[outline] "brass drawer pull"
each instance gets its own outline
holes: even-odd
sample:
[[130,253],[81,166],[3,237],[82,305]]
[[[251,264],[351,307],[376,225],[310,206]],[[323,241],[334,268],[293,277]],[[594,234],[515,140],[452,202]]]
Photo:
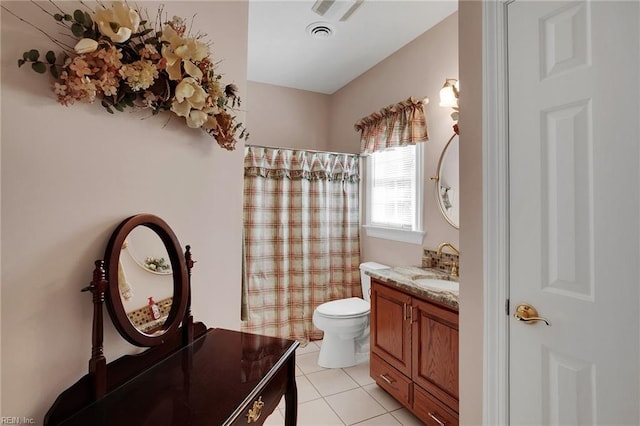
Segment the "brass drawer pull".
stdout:
[[395,381],[389,378],[384,374],[380,374],[379,377],[380,377],[386,382],[391,385],[391,384]]
[[254,407],[250,408],[246,416],[247,416],[247,423],[249,424],[253,422],[256,422],[260,417],[262,409],[264,405],[264,402],[262,401],[262,397],[260,396],[257,401],[254,401],[253,406]]
[[446,424],[439,419],[436,414],[432,413],[433,412],[428,412],[428,415],[440,426],[446,426]]

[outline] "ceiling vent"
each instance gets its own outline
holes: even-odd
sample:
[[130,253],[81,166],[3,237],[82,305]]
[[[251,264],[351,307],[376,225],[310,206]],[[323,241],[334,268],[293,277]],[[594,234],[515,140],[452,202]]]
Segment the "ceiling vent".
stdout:
[[336,0],[317,0],[312,7],[312,10],[316,13],[321,16],[324,16],[325,14],[333,4]]
[[328,23],[322,22],[316,22],[307,26],[306,30],[309,35],[314,38],[320,39],[324,39],[328,38],[332,36],[334,32],[332,27]]
[[352,14],[361,6],[364,1],[365,0],[356,0],[342,16],[340,19],[341,22],[347,21]]
[[[338,1],[334,0],[318,0],[312,5],[312,10],[320,16],[325,16],[329,12],[327,18],[330,14],[334,19],[339,17],[339,21],[343,22],[349,19],[349,18],[362,4],[365,0],[342,0]],[[331,9],[332,9],[330,13],[329,11]]]

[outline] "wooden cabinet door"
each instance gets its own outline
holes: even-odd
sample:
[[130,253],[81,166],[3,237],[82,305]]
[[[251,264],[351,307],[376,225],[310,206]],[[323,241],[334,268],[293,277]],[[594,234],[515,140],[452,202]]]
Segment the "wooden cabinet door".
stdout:
[[411,377],[411,324],[408,315],[411,305],[411,296],[388,287],[372,279],[371,306],[371,350],[381,358],[406,376]]
[[413,299],[411,318],[413,322],[412,327],[412,347],[413,351],[412,376],[414,383],[420,386],[456,412],[458,412],[458,320],[458,314],[452,311],[418,299]]

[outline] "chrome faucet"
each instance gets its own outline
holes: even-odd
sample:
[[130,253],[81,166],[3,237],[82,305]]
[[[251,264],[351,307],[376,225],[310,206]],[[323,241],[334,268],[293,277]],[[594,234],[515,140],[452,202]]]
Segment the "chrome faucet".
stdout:
[[[448,242],[444,242],[439,245],[437,252],[437,256],[440,257],[442,254],[444,248],[449,247],[455,254],[459,256],[460,254],[459,250],[452,245],[452,244]],[[444,265],[451,266],[450,277],[456,278],[459,276],[458,271],[458,263],[454,261],[450,262],[444,262]]]

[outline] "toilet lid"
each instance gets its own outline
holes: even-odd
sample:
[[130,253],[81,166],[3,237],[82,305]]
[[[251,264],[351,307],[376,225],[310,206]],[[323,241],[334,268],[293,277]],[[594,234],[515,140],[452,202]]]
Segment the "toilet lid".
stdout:
[[341,299],[327,302],[317,307],[317,312],[325,316],[336,317],[358,316],[369,313],[370,309],[369,303],[362,299],[357,297],[351,297],[353,298]]

